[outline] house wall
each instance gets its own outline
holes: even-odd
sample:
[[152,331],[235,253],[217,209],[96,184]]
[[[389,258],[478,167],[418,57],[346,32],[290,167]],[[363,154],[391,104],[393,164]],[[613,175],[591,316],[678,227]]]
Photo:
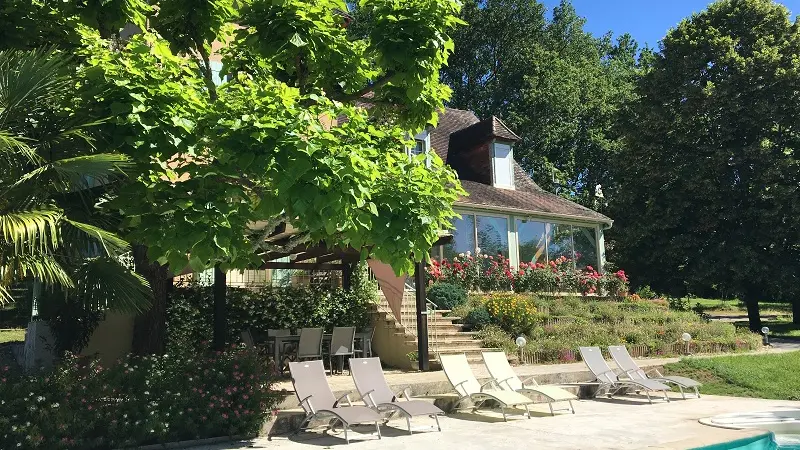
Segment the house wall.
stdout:
[[99,355],[101,364],[108,366],[112,364],[119,358],[131,352],[134,326],[134,316],[111,312],[108,312],[93,333],[87,345],[81,353],[83,355]]

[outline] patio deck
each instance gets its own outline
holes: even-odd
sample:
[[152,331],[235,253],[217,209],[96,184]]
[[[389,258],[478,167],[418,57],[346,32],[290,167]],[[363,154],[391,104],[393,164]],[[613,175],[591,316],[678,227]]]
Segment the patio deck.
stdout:
[[[383,439],[379,440],[370,435],[351,433],[351,448],[389,450],[410,448],[507,449],[531,448],[544,449],[684,449],[734,440],[756,434],[756,431],[739,431],[709,427],[698,423],[698,419],[729,412],[766,410],[787,407],[800,407],[800,402],[707,396],[700,399],[676,400],[670,403],[656,403],[651,405],[639,399],[583,400],[576,403],[576,415],[563,414],[552,417],[516,418],[504,423],[498,414],[481,412],[477,414],[451,414],[441,419],[442,432],[418,432],[410,437],[404,429],[405,422],[390,422],[388,426],[382,427]],[[235,450],[249,448],[264,448],[294,450],[340,446],[346,449],[343,438],[315,432],[305,432],[297,436],[277,436],[250,441],[199,447],[198,450]],[[414,420],[415,426],[428,425],[425,417]],[[546,406],[537,405],[534,410],[545,414]],[[370,429],[360,428],[368,433]]]

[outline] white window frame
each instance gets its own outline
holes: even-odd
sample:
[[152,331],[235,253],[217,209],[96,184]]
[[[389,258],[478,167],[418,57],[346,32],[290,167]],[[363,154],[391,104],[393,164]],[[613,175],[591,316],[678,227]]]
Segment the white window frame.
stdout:
[[[422,151],[426,156],[426,166],[429,167],[431,163],[430,154],[431,147],[430,142],[430,129],[426,129],[413,137],[416,145],[422,144]],[[415,156],[412,151],[412,147],[406,147],[406,154],[410,157]],[[413,149],[417,149],[415,146]]]
[[[512,142],[493,140],[491,144],[491,158],[492,184],[494,187],[515,190],[514,164],[513,147]],[[498,169],[497,146],[502,145],[507,146],[509,150],[508,155],[509,165],[508,163],[509,177],[511,181],[510,185],[498,184],[498,179],[497,175],[499,168]]]

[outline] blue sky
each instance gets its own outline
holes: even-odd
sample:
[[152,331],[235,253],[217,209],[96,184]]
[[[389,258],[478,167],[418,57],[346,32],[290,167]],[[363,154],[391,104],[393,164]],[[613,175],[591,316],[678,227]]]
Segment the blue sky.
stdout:
[[[656,47],[659,40],[665,35],[668,30],[676,25],[684,18],[704,9],[710,0],[571,0],[578,14],[586,19],[586,29],[596,35],[601,35],[608,31],[613,31],[615,36],[627,32],[631,34],[642,47],[646,43],[651,47]],[[792,12],[793,17],[800,13],[800,0],[778,0]],[[558,5],[560,0],[542,0],[549,10]]]

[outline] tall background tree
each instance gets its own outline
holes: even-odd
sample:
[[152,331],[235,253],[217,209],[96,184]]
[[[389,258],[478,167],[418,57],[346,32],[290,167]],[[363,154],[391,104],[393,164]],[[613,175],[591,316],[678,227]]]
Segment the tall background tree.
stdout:
[[634,69],[636,65],[637,45],[629,35],[622,35],[614,42],[609,35],[595,37],[584,30],[584,21],[567,0],[552,10],[552,17],[548,19],[544,5],[534,0],[469,0],[463,6],[461,18],[469,24],[453,33],[456,49],[441,77],[454,90],[449,106],[473,110],[480,116],[498,115],[523,139],[515,145],[514,156],[540,186],[590,207],[602,210],[605,204],[596,197],[596,186],[610,184],[609,157],[620,148],[620,131],[616,125],[617,115],[624,103],[632,98]]
[[[634,279],[675,295],[696,292],[717,285],[739,295],[747,304],[751,329],[760,329],[758,300],[797,297],[797,275],[800,270],[800,167],[798,156],[800,149],[800,30],[785,7],[768,0],[724,0],[713,3],[704,11],[685,20],[667,34],[637,86],[639,101],[632,107],[630,120],[624,128],[626,144],[616,160],[610,213],[617,220],[611,234],[615,243],[615,261],[629,269]],[[795,303],[795,322],[800,317]]]

